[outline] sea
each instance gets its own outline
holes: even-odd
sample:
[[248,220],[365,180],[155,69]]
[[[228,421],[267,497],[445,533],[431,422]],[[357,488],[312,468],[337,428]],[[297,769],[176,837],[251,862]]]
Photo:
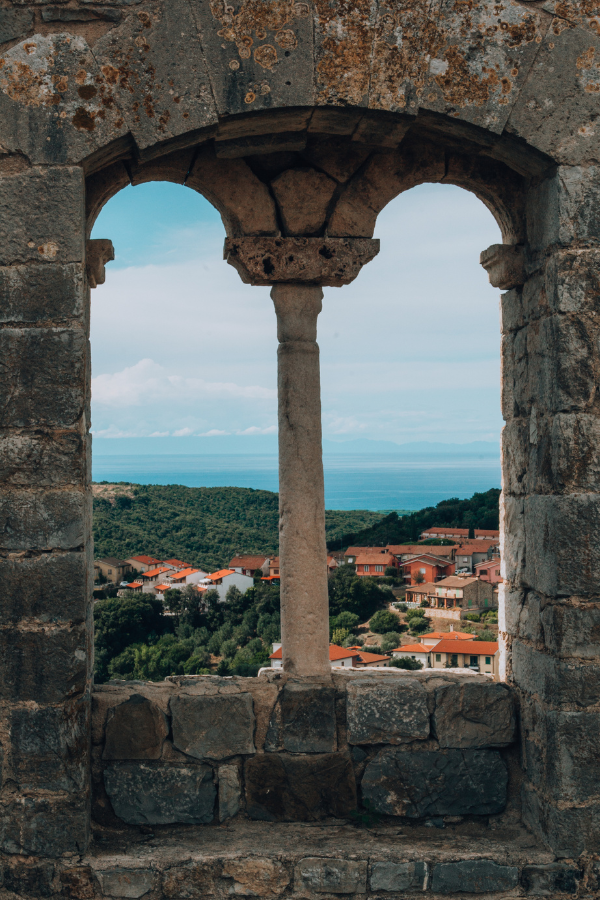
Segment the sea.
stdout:
[[[500,487],[500,462],[498,457],[478,454],[454,456],[443,453],[411,458],[401,457],[396,453],[343,454],[325,453],[324,458],[325,490],[325,508],[335,510],[412,511],[435,505],[443,499],[472,497],[473,493]],[[231,486],[278,491],[278,460],[276,454],[167,455],[106,455],[93,453],[93,481],[128,482],[143,484],[175,484],[193,487]]]

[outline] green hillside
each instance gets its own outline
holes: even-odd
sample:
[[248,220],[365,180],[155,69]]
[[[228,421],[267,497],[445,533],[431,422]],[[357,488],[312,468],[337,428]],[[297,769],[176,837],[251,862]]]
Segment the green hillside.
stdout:
[[469,529],[469,534],[473,538],[473,529],[489,528],[498,530],[499,526],[499,502],[500,490],[494,488],[482,493],[475,493],[472,498],[464,500],[455,498],[442,501],[435,506],[401,517],[395,511],[376,523],[357,531],[350,530],[339,537],[330,537],[328,544],[330,550],[345,549],[348,545],[363,546],[378,546],[390,544],[412,543],[418,539],[422,531],[434,526],[443,526]]
[[[211,571],[226,565],[235,553],[276,555],[278,551],[278,495],[272,492],[242,488],[192,488],[176,485],[168,486],[100,483],[94,485],[94,527],[95,557],[113,556],[123,558],[144,553],[162,559],[174,557]],[[337,541],[343,534],[360,530],[373,525],[381,519],[380,512],[360,511],[327,511],[326,516],[327,540]]]

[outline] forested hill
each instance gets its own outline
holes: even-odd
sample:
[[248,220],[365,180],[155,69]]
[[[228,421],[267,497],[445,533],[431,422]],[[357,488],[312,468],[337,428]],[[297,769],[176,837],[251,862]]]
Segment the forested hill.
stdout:
[[[272,492],[242,488],[192,488],[175,485],[166,486],[94,483],[94,552],[96,558],[111,556],[122,558],[140,554],[152,555],[160,559],[178,558],[197,566],[213,571],[227,564],[235,553],[276,555],[278,551],[278,495]],[[343,533],[358,531],[381,520],[381,513],[366,511],[329,511],[325,514],[328,540],[339,539]]]
[[411,543],[417,540],[422,531],[437,525],[458,528],[468,528],[472,538],[474,529],[488,528],[497,530],[499,526],[499,489],[491,489],[483,493],[475,493],[472,498],[466,500],[452,499],[441,501],[437,506],[424,509],[406,516],[399,517],[397,513],[391,513],[377,523],[357,531],[350,531],[338,538],[329,538],[329,550],[344,549],[349,545],[362,546],[379,546],[387,544]]

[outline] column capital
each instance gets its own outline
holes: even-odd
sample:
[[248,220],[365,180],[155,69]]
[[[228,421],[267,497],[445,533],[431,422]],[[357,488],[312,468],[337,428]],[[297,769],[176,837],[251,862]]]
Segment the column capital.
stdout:
[[256,286],[267,286],[285,283],[297,283],[339,287],[351,283],[357,276],[363,266],[374,258],[379,251],[379,240],[368,238],[252,237],[227,238],[224,247],[224,259],[237,270],[244,283]]
[[306,284],[282,284],[273,285],[271,292],[277,318],[277,336],[280,343],[300,341],[305,342],[315,342],[317,335],[317,318],[322,309],[323,292],[320,285]]

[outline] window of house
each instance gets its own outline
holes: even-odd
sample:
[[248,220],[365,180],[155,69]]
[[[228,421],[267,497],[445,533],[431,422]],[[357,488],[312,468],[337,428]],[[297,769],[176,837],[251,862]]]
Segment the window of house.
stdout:
[[495,570],[495,575],[498,576],[500,575],[500,570]]
[[441,655],[442,654],[438,653],[436,655],[436,660],[437,662],[441,662]]
[[375,567],[375,571],[378,572],[383,572],[383,566],[381,565],[376,565]]
[[354,561],[354,557],[348,557],[348,561],[349,563],[353,563]]
[[424,568],[420,568],[419,570],[420,574],[424,574],[423,575],[426,573],[426,569]]
[[369,572],[369,565],[364,565],[364,572]]
[[470,658],[470,664],[471,666],[475,666],[478,665],[478,657],[475,655],[471,655]]
[[450,659],[452,668],[453,667],[458,667],[458,655],[456,654],[451,654],[451,659]]
[[487,665],[491,665],[491,657],[487,656],[485,658],[485,664]]

